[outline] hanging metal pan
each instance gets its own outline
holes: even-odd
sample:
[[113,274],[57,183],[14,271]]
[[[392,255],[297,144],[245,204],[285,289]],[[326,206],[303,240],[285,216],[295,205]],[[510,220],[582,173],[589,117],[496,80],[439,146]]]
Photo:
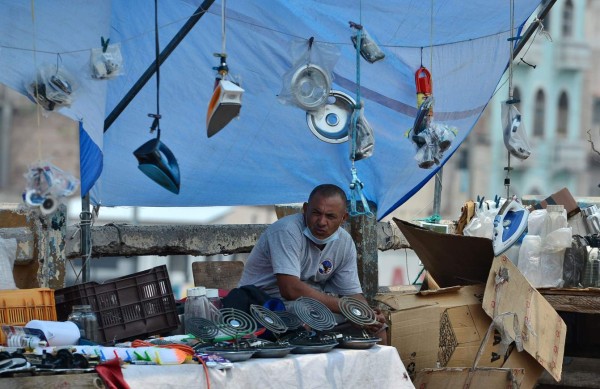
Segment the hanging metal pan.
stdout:
[[334,144],[346,142],[348,140],[350,123],[355,104],[354,99],[347,94],[340,91],[331,90],[327,103],[319,111],[307,112],[306,116],[307,124],[312,133],[319,139],[325,142]]

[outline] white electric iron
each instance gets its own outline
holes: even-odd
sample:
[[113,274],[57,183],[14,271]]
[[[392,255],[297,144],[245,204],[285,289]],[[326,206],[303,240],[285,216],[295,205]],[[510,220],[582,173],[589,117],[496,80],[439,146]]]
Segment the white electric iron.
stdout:
[[526,208],[514,199],[505,201],[505,202],[494,219],[494,228],[492,240],[494,254],[497,256],[503,253],[511,247],[521,236],[527,227],[529,212]]
[[244,89],[232,82],[228,80],[221,79],[216,86],[209,104],[206,121],[207,129],[207,136],[210,137],[214,135],[222,129],[233,119],[239,115],[241,108],[241,100]]

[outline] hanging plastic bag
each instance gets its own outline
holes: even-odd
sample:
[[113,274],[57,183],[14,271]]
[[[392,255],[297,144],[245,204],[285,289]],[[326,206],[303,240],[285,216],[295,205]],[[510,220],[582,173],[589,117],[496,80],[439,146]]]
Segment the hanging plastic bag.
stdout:
[[120,44],[115,44],[109,45],[107,40],[106,42],[102,37],[102,47],[92,49],[90,58],[91,74],[94,79],[110,79],[121,75],[124,73],[123,60],[120,48]]
[[463,234],[467,236],[482,237],[492,239],[494,227],[494,220],[499,211],[498,207],[491,208],[485,207],[476,207],[476,214],[463,230]]
[[571,247],[566,249],[564,258],[563,271],[564,287],[581,287],[586,261],[587,263],[587,243],[583,237],[579,236],[573,236],[572,244]]
[[[350,142],[350,158],[352,159],[354,150],[354,160],[356,161],[370,157],[373,153],[374,149],[374,135],[373,130],[364,116],[364,107],[361,103],[361,109],[355,109],[351,118],[351,123],[355,123],[355,125],[350,125],[349,132],[349,138],[356,141],[355,146],[353,141]],[[356,131],[356,135],[354,135],[354,131]]]
[[450,148],[452,142],[455,138],[458,131],[456,128],[443,123],[438,123],[433,121],[432,113],[434,100],[432,96],[426,96],[420,105],[412,128],[408,131],[407,135],[415,145],[417,149],[415,157],[420,168],[429,169],[435,165],[439,165],[443,157],[443,153]]
[[[368,33],[366,29],[362,27],[361,43],[360,50],[360,54],[367,62],[372,63],[376,62],[385,58],[385,54],[381,50],[377,44],[371,37]],[[357,38],[358,30],[356,30],[356,34],[352,35],[351,39],[355,48],[357,48]]]
[[535,235],[541,235],[543,226],[545,222],[547,215],[547,209],[540,209],[531,211],[527,221],[528,225],[528,234]]
[[521,272],[534,287],[537,287],[541,285],[541,272],[542,274],[541,251],[542,241],[540,236],[536,235],[528,234],[523,239],[523,241],[519,249],[518,262],[518,268]]
[[62,66],[47,64],[41,66],[38,70],[34,80],[26,84],[25,88],[34,101],[41,105],[45,110],[51,111],[57,108],[68,106],[72,104],[75,92],[77,88],[74,77]]
[[24,202],[29,206],[34,207],[40,207],[42,214],[48,214],[54,212],[62,198],[69,196],[75,192],[79,185],[79,181],[75,177],[52,164],[48,162],[39,162],[30,166],[25,176],[27,182],[23,197]]
[[[434,132],[436,136],[436,140],[439,145],[439,150],[441,154],[450,148],[451,144],[455,138],[457,133],[456,127],[452,127],[446,124],[442,123],[432,122],[430,126]],[[444,156],[440,156],[440,160],[441,158]]]
[[340,49],[335,45],[317,42],[312,39],[306,40],[293,40],[290,48],[293,66],[283,76],[283,85],[277,99],[283,104],[294,105],[306,111],[317,111],[327,103],[333,79],[332,71],[340,56]]
[[513,104],[507,104],[505,100],[501,104],[501,109],[503,132],[503,137],[505,145],[510,154],[522,160],[527,159],[531,153],[531,149],[529,145],[528,139],[524,124],[522,123],[521,114]]

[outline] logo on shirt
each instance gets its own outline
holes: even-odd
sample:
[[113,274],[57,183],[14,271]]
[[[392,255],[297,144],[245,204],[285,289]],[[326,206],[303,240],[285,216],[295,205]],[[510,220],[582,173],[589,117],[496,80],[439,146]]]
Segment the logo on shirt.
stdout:
[[322,261],[319,266],[319,273],[325,275],[330,274],[333,269],[333,263],[329,260],[325,259],[327,260]]

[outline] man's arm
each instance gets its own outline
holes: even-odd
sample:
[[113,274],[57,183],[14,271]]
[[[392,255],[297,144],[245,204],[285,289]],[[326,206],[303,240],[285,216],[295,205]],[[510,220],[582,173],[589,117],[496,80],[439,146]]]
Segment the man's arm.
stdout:
[[276,274],[277,282],[281,295],[284,299],[289,301],[298,299],[300,297],[309,297],[319,301],[329,308],[332,312],[341,313],[338,304],[339,298],[321,292],[311,287],[295,276],[284,274]]

